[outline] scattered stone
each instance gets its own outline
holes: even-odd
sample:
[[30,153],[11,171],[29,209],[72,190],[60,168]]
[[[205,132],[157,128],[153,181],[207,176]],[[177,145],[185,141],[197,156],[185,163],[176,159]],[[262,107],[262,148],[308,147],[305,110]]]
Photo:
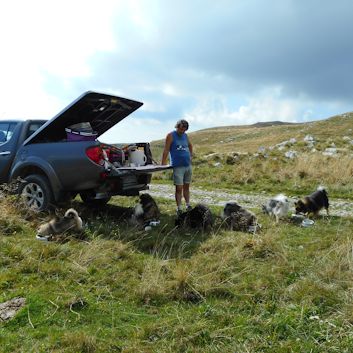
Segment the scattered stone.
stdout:
[[286,152],[285,152],[284,156],[287,158],[292,159],[296,158],[298,154],[298,152],[293,150],[291,150]]
[[223,165],[219,162],[217,162],[212,165],[215,167],[219,167]]
[[337,154],[337,148],[333,147],[329,148],[326,148],[324,152],[322,152],[323,155],[328,156],[336,156]]
[[220,157],[218,153],[216,152],[212,153],[211,153],[207,155],[204,157],[206,160],[215,159],[219,159]]
[[17,297],[3,303],[0,303],[0,322],[3,322],[12,319],[20,309],[24,306],[26,302],[26,298]]
[[315,142],[315,141],[314,137],[310,135],[306,135],[303,140],[306,142]]

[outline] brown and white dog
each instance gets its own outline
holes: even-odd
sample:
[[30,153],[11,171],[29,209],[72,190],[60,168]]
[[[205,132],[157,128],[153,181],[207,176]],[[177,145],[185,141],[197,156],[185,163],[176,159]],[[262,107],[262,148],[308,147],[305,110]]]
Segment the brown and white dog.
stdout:
[[145,228],[149,226],[151,222],[159,222],[160,212],[158,207],[155,201],[152,196],[146,193],[139,194],[139,202],[134,206],[133,213],[130,219],[130,223],[136,225],[140,226]]
[[65,233],[69,230],[82,231],[83,227],[83,223],[76,210],[70,207],[65,213],[64,217],[59,217],[57,216],[48,222],[43,224],[38,228],[37,233],[37,239],[47,241],[52,239],[50,238],[56,235]]
[[296,214],[300,214],[301,213],[307,215],[312,214],[315,216],[317,216],[321,209],[325,208],[328,216],[329,214],[329,204],[328,195],[324,187],[319,186],[317,190],[310,195],[305,197],[301,200],[295,202],[295,206]]
[[225,206],[222,213],[221,217],[227,224],[232,231],[252,231],[251,228],[257,229],[258,225],[257,219],[254,213],[245,209],[241,206],[235,202],[228,202]]

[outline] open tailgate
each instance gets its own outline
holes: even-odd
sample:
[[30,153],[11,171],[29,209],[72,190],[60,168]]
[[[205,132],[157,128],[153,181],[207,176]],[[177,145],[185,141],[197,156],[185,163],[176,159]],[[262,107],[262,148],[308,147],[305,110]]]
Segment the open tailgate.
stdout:
[[172,168],[172,166],[170,165],[156,165],[151,164],[143,166],[139,166],[131,167],[132,166],[126,167],[122,167],[116,168],[120,171],[132,171],[138,173],[152,173],[154,172],[167,170]]

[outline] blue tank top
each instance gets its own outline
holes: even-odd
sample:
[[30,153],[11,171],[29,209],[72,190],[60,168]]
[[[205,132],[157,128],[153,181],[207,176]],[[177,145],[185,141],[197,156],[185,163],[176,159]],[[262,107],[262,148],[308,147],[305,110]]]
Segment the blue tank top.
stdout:
[[173,167],[185,166],[189,166],[191,161],[190,160],[190,153],[188,145],[188,138],[186,133],[184,133],[180,136],[176,131],[172,131],[172,136],[173,140],[170,149],[171,163]]

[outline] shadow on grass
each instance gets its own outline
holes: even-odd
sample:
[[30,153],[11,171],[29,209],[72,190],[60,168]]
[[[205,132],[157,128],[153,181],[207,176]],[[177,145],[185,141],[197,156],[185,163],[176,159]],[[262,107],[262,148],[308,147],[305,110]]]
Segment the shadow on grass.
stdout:
[[[185,258],[189,257],[196,251],[200,244],[212,235],[214,231],[205,231],[183,227],[179,228],[175,226],[175,217],[164,213],[161,214],[159,226],[153,227],[151,231],[146,231],[136,226],[129,224],[129,219],[133,211],[132,207],[125,207],[109,204],[104,207],[98,208],[91,208],[78,201],[74,201],[71,206],[78,210],[86,226],[86,234],[88,239],[98,237],[105,239],[116,239],[124,242],[128,242],[139,251],[153,255],[163,259],[172,258]],[[213,229],[218,229],[216,225]]]

